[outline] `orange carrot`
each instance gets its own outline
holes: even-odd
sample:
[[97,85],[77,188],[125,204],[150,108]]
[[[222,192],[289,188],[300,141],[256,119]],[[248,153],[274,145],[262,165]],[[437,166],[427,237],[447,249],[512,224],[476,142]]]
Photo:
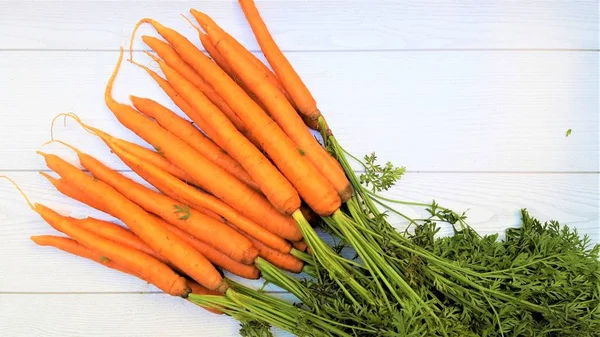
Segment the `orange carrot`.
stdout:
[[253,0],[238,0],[241,6],[247,20],[263,53],[276,74],[289,94],[301,114],[306,116],[310,127],[314,129],[318,129],[318,119],[321,115],[314,98],[298,74],[277,45],[267,28],[259,13]]
[[[168,175],[176,176],[171,172],[156,165],[152,162],[139,158],[129,151],[123,150],[119,143],[114,142],[115,138],[101,130],[84,123],[74,114],[67,114],[80,124],[85,129],[99,136],[109,147],[122,160],[135,171],[146,180],[164,193],[175,199],[174,195],[181,193],[181,183],[177,183],[176,179],[168,179]],[[267,204],[267,208],[260,210],[253,209],[245,215],[251,222],[258,223],[272,233],[278,233],[279,236],[297,241],[301,239],[301,235],[294,221],[291,217],[285,217]],[[236,222],[236,213],[240,215],[243,211],[216,198],[212,197],[206,202],[202,203],[199,199],[193,199],[187,195],[195,204],[199,208],[204,208],[203,212],[208,215],[204,210],[211,210],[220,215],[215,218],[224,217],[229,220],[235,222],[242,228],[247,228],[242,224]],[[135,165],[129,165],[128,161],[136,163],[136,165],[148,168],[151,166],[156,168],[153,174],[157,174],[158,179],[149,180],[148,174],[144,174],[142,170],[136,170]],[[275,249],[283,249],[283,252],[289,252],[289,246],[284,246],[280,243],[275,243],[275,239],[268,240],[264,239],[266,244],[273,244]],[[257,233],[262,239],[266,236],[258,234],[259,229],[250,232]],[[170,191],[172,182],[178,187]],[[220,207],[213,206],[215,202],[220,203]],[[160,181],[169,181],[168,185]],[[183,202],[187,199],[182,199],[177,201]],[[146,163],[146,166],[139,163]]]
[[237,75],[265,106],[273,118],[287,135],[303,150],[306,157],[329,182],[333,185],[343,202],[349,200],[352,195],[352,189],[350,184],[339,164],[318,142],[309,130],[305,127],[302,119],[291,104],[273,84],[266,80],[268,78],[266,73],[253,65],[250,58],[236,50],[229,39],[217,29],[209,24],[206,27],[207,31],[211,32],[210,37],[221,54],[230,64]]
[[195,149],[201,154],[254,189],[258,189],[258,187],[242,167],[222,149],[211,140],[205,136],[186,120],[180,117],[172,111],[157,102],[150,99],[130,96],[131,101],[136,109],[146,115],[153,118],[165,129],[175,134]]
[[88,259],[103,265],[107,267],[139,278],[140,276],[131,270],[125,268],[109,258],[82,245],[76,241],[69,238],[50,235],[41,235],[39,236],[31,236],[30,239],[38,245],[41,246],[50,246],[74,255]]
[[183,181],[196,185],[199,185],[191,176],[179,168],[163,156],[162,151],[158,149],[159,152],[153,151],[137,144],[129,142],[128,141],[110,136],[110,139],[112,143],[131,154],[164,170],[175,176]]
[[213,60],[218,65],[232,78],[237,81],[237,79],[230,66],[215,48],[210,39],[207,35],[199,31],[198,30],[199,37],[202,44],[209,55]]
[[183,61],[169,45],[169,44],[155,37],[144,35],[141,39],[161,58],[188,80],[193,83],[196,87],[204,92],[212,92],[216,95],[212,89],[188,64]]
[[72,165],[57,156],[37,151],[37,153],[43,156],[48,167],[57,173],[70,184],[77,187],[83,193],[89,196],[121,220],[139,237],[158,253],[166,258],[192,278],[209,289],[223,293],[229,288],[226,282],[208,260],[187,243],[176,237],[157,223],[152,216],[108,185],[87,175]]
[[[30,239],[38,245],[54,247],[65,252],[94,261],[106,267],[140,278],[141,277],[134,272],[121,266],[114,261],[82,245],[76,241],[66,237],[61,237],[49,235],[43,235],[39,236],[31,236]],[[221,295],[217,292],[211,291],[192,280],[186,279],[186,282],[191,294],[206,295]],[[201,306],[206,310],[216,314],[222,314],[221,311],[209,307]]]
[[198,30],[199,36],[202,43],[209,55],[217,65],[223,69],[234,81],[240,85],[245,92],[262,108],[264,109],[261,102],[256,97],[235,74],[232,69],[227,62],[219,52],[213,44],[208,35],[203,33],[196,27],[193,24],[192,26]]
[[[183,61],[179,57],[176,51],[166,43],[155,38],[143,35],[142,39],[170,66],[175,69],[187,79],[191,82],[200,90],[224,113],[225,113],[240,132],[246,132],[246,128],[238,117],[218,94],[192,69]],[[163,89],[170,97],[170,95],[166,88],[168,83],[163,83],[164,79],[148,68],[132,61],[132,62],[145,70]],[[171,97],[177,105],[191,118],[193,117],[187,113],[192,111],[185,106],[181,106],[176,100]],[[195,121],[210,137],[212,130],[208,130],[206,125],[202,125]],[[157,57],[149,53],[147,53],[153,60],[158,61]],[[183,67],[184,64],[188,67]]]
[[297,250],[302,251],[300,252],[305,252],[307,250],[308,246],[305,242],[306,241],[298,241],[293,243],[293,247]]
[[198,90],[164,62],[159,61],[159,65],[167,78],[180,95],[197,111],[202,113],[202,118],[218,132],[213,139],[244,167],[256,183],[260,186],[261,190],[273,205],[281,212],[289,215],[299,207],[300,199],[295,189],[281,173],[248,139],[241,134],[227,118]]
[[279,268],[292,272],[296,273],[300,273],[304,265],[302,261],[292,255],[288,253],[285,254],[274,250],[268,247],[261,242],[256,240],[249,236],[247,236],[252,242],[259,252],[259,256],[271,263]]
[[70,184],[62,178],[57,179],[44,172],[38,172],[43,176],[60,192],[64,195],[105,213],[109,214],[108,210],[94,200],[83,193],[78,189]]
[[[128,230],[116,224],[90,217],[81,219],[69,218],[75,223],[87,230],[95,234],[100,236],[141,251],[167,264],[167,260],[161,256],[148,246],[135,235]],[[86,195],[63,179],[57,179],[44,172],[39,173],[46,178],[62,193],[69,197],[113,216],[93,199]]]
[[120,265],[124,268],[133,272],[154,285],[163,291],[174,296],[187,297],[190,290],[187,286],[185,279],[177,274],[165,264],[149,255],[131,248],[101,237],[81,228],[74,224],[67,218],[60,215],[49,208],[39,204],[35,204],[32,208],[36,212],[55,229],[68,235],[83,245],[100,253]]
[[[223,32],[226,37],[232,44],[237,51],[249,59],[258,69],[265,74],[266,80],[273,84],[293,105],[293,102],[291,98],[276,75],[258,58],[254,54],[249,51],[238,41],[236,39],[221,28],[209,17],[203,13],[191,8],[190,12],[205,30],[207,24],[212,24]],[[208,53],[212,56],[211,52],[207,49],[208,44],[214,53],[219,55],[226,65],[228,61],[224,60],[213,44],[210,40],[208,35],[199,32],[201,41],[204,39],[202,43]],[[226,70],[227,73],[231,75],[233,71],[231,73]],[[218,62],[216,63],[221,66],[222,65]]]
[[[163,26],[154,20],[143,19],[147,22],[151,23],[158,33],[168,41],[183,59],[199,73],[227,103],[240,118],[280,170],[296,188],[305,201],[320,215],[327,216],[338,210],[341,205],[341,200],[331,185],[304,156],[304,150],[298,147],[266,114],[228,75],[201,52],[185,37],[173,30]],[[262,183],[254,179],[259,185]],[[235,158],[240,161],[237,157],[230,153]],[[244,166],[248,172],[250,170]]]
[[168,265],[168,261],[151,248],[134,234],[130,231],[116,224],[110,222],[97,219],[90,217],[80,219],[68,218],[74,223],[80,227],[96,235],[113,241],[120,244],[145,253]]
[[214,219],[185,205],[180,204],[171,198],[150,189],[114,171],[94,158],[63,142],[77,153],[81,165],[88,170],[97,178],[108,184],[120,193],[147,211],[158,215],[165,220],[177,226],[214,247],[233,259],[248,264],[253,262],[258,253],[250,241],[225,224]]
[[237,228],[242,230],[261,242],[270,247],[283,253],[288,253],[292,247],[283,239],[245,217],[220,200],[210,195],[192,187],[186,184],[164,171],[127,153],[115,148],[114,152],[119,156],[122,161],[144,179],[167,195],[180,202],[187,204],[196,209],[210,210],[228,221]]
[[199,154],[194,149],[171,133],[163,129],[155,123],[142,116],[130,107],[115,101],[111,96],[112,87],[122,56],[122,52],[117,65],[106,88],[105,99],[107,104],[120,122],[154,146],[160,148],[167,159],[192,176],[198,183],[201,188],[217,197],[255,221],[276,221],[280,227],[287,228],[286,232],[277,233],[278,235],[291,240],[298,240],[302,237],[299,229],[285,217],[271,217],[277,212],[268,202],[265,198],[225,171]]
[[166,171],[184,181],[198,186],[199,184],[189,175],[166,159],[160,148],[155,148],[156,151],[151,150],[140,145],[118,138],[112,136],[100,130],[82,122],[76,114],[72,113],[60,113],[55,116],[52,122],[52,125],[59,117],[70,118],[74,120],[88,132],[99,137],[107,144],[109,141],[120,147],[126,151],[145,161],[149,162],[158,167]]
[[199,240],[195,237],[177,227],[163,221],[163,226],[183,240],[185,241],[201,253],[210,261],[214,264],[231,273],[248,279],[259,279],[259,271],[256,267],[238,262],[230,258],[218,250]]

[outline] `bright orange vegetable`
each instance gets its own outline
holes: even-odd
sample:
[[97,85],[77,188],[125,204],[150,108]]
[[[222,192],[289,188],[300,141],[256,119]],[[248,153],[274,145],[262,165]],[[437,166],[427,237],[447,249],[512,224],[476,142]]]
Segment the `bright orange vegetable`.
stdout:
[[286,90],[290,95],[299,112],[306,117],[305,121],[309,122],[307,125],[314,129],[318,129],[318,119],[321,115],[314,98],[298,74],[277,45],[267,28],[259,13],[253,0],[239,0],[239,2],[248,22],[263,53]]
[[165,264],[149,255],[131,248],[101,237],[77,226],[67,218],[60,215],[49,208],[39,204],[35,204],[31,208],[53,227],[59,231],[65,233],[85,246],[100,253],[120,265],[124,268],[133,272],[154,285],[163,291],[174,296],[188,297],[189,291],[185,279],[177,274]]
[[57,173],[69,183],[74,186],[117,217],[127,225],[135,234],[159,254],[169,260],[179,269],[207,288],[224,293],[228,287],[226,282],[208,260],[187,243],[176,237],[157,223],[152,216],[108,185],[87,175],[72,165],[57,156],[39,151],[37,152],[44,157],[47,166]]
[[112,85],[116,76],[121,57],[106,88],[105,98],[111,110],[123,124],[155,147],[159,147],[167,159],[192,176],[201,188],[217,197],[255,221],[268,221],[278,222],[282,228],[286,226],[295,231],[288,233],[276,233],[281,236],[293,240],[299,240],[301,236],[299,230],[288,217],[276,216],[277,212],[264,197],[199,154],[191,147],[171,133],[167,131],[126,105],[118,103],[111,98]]
[[[183,59],[199,73],[227,103],[240,118],[254,137],[259,141],[263,148],[280,171],[286,176],[303,198],[319,215],[327,216],[338,210],[341,205],[341,200],[331,185],[304,156],[304,150],[298,147],[236,83],[221,69],[182,35],[173,30],[163,26],[154,20],[145,19],[145,21],[151,23],[158,33],[168,41]],[[257,184],[262,184],[256,179]]]
[[224,218],[237,228],[242,230],[254,238],[261,241],[268,246],[283,253],[288,253],[291,248],[290,244],[280,237],[243,216],[228,205],[215,197],[203,192],[188,185],[179,180],[168,173],[123,151],[116,147],[112,150],[119,156],[122,161],[144,179],[167,195],[180,202],[187,204],[196,209],[201,209],[214,212],[217,217]]
[[238,51],[231,42],[219,29],[207,24],[206,28],[214,44],[226,61],[230,63],[233,70],[250,91],[252,91],[267,109],[272,117],[286,134],[303,150],[305,156],[334,187],[343,202],[349,200],[352,195],[352,189],[350,184],[339,164],[318,142],[309,130],[305,127],[302,119],[291,104],[276,86],[269,82],[267,73],[254,66],[249,58],[243,53]]
[[80,219],[70,218],[71,221],[80,227],[96,235],[113,241],[120,244],[145,253],[168,265],[168,261],[151,248],[134,234],[130,231],[116,224],[110,222],[97,219],[90,217]]
[[218,250],[199,240],[195,237],[177,227],[163,221],[163,226],[189,244],[204,255],[210,261],[214,264],[231,273],[248,279],[258,279],[260,273],[258,269],[252,265],[244,264],[236,261],[230,258]]
[[199,152],[201,154],[254,189],[258,189],[257,185],[239,163],[238,163],[222,149],[211,140],[205,136],[186,120],[180,117],[172,111],[157,102],[147,98],[142,98],[134,96],[130,96],[131,101],[136,109],[146,115],[155,119],[162,127],[176,135]]
[[213,139],[243,166],[260,188],[267,198],[280,212],[289,215],[299,207],[300,199],[295,189],[281,173],[249,140],[241,134],[229,120],[198,90],[164,62],[158,62],[166,77],[176,90],[197,112],[201,113],[205,122],[210,124],[213,129],[218,131]]
[[252,263],[258,254],[250,241],[225,224],[212,218],[185,205],[181,205],[176,201],[162,194],[152,190],[122,175],[106,166],[94,158],[65,143],[62,143],[76,152],[81,165],[92,173],[94,177],[106,183],[123,195],[147,211],[158,215],[165,220],[177,226],[214,247],[233,259],[247,264]]
[[[241,121],[218,94],[191,68],[179,56],[175,50],[168,44],[156,38],[149,36],[142,36],[143,41],[150,46],[166,63],[177,71],[200,90],[224,113],[225,113],[240,132],[246,132],[246,128]],[[151,76],[163,89],[170,97],[171,95],[165,87],[169,83],[163,83],[164,80],[154,72],[148,68],[132,61],[132,62],[146,70]],[[171,97],[178,106],[192,119],[186,106],[181,106],[176,100]],[[210,136],[212,130],[207,129],[207,126],[194,121]],[[149,53],[147,53],[153,60],[158,61],[157,57]]]
[[[258,58],[254,54],[249,51],[238,41],[232,36],[222,29],[209,17],[203,13],[191,8],[190,12],[205,30],[206,24],[212,24],[223,32],[226,37],[232,44],[238,52],[248,57],[252,64],[265,74],[267,80],[273,85],[293,104],[293,102],[291,98],[276,75]],[[213,49],[213,52],[221,57],[222,62],[227,63],[216,49],[207,34],[203,34],[199,31],[200,38],[203,45],[209,54],[214,59],[209,48]],[[215,60],[219,66],[223,67],[220,62]],[[232,73],[224,69],[231,76]]]

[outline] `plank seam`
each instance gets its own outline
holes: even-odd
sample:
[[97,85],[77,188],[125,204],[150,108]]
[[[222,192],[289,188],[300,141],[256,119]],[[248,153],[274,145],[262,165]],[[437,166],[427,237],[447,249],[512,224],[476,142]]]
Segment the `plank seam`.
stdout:
[[[600,52],[600,49],[590,48],[573,49],[567,48],[420,48],[413,49],[342,49],[302,50],[283,50],[284,53],[342,53],[346,52],[351,53],[390,52],[488,52],[492,51],[503,52]],[[51,49],[29,48],[0,48],[0,52],[119,52],[119,49],[89,49],[85,48],[79,49],[68,49],[62,48]],[[133,53],[140,53],[148,51],[152,53],[152,49],[134,49]],[[253,53],[261,53],[261,50],[249,50]],[[129,49],[124,49],[125,52],[129,52]],[[203,53],[207,51],[202,49]]]

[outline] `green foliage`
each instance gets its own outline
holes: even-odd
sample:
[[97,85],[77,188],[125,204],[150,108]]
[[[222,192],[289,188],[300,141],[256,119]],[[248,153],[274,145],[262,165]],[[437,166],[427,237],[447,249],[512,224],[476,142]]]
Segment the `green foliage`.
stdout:
[[365,155],[363,164],[365,168],[365,172],[360,175],[360,183],[368,187],[371,186],[371,190],[374,192],[378,192],[389,189],[392,186],[399,180],[406,171],[406,167],[395,167],[391,162],[387,162],[384,166],[377,164],[377,157],[374,152],[369,155]]
[[241,337],[273,337],[272,331],[271,333],[270,329],[270,325],[267,324],[261,321],[255,320],[249,320],[240,322],[241,327],[239,331]]
[[181,215],[177,218],[180,220],[187,220],[191,215],[191,211],[189,206],[187,205],[173,205],[174,209],[175,209],[174,213]]

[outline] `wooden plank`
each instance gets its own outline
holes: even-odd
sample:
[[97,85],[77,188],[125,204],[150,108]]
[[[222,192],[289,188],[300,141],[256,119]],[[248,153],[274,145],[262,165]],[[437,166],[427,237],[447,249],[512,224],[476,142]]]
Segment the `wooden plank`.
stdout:
[[[287,51],[326,50],[468,49],[598,49],[598,13],[597,2],[592,0],[517,1],[503,2],[492,0],[477,1],[476,6],[469,0],[442,2],[433,0],[389,1],[257,1],[259,9],[281,48]],[[0,21],[0,49],[48,49],[114,50],[128,39],[135,22],[143,17],[152,17],[196,39],[194,31],[179,15],[194,7],[207,13],[251,49],[259,50],[236,1],[227,0],[219,1],[122,1],[118,3],[107,1],[40,1],[32,8],[27,2],[2,0],[0,4],[0,13],[5,13]],[[146,48],[137,42],[134,48]]]
[[[311,88],[341,144],[358,156],[375,150],[381,158],[416,171],[540,171],[597,172],[599,165],[598,54],[591,52],[505,52],[474,51],[470,52],[442,51],[436,52],[332,52],[290,53],[290,58]],[[42,160],[33,153],[49,136],[50,119],[59,112],[75,111],[87,122],[130,140],[138,138],[119,124],[105,106],[103,96],[104,86],[117,58],[117,52],[36,52],[10,52],[0,59],[0,92],[11,93],[0,96],[0,133],[6,141],[0,143],[0,170],[35,170],[44,168]],[[151,97],[165,103],[169,100],[143,71],[130,64],[125,64],[116,84],[115,97],[126,102],[129,94]],[[72,123],[66,128],[57,123],[56,133],[61,139],[73,142],[85,150],[123,168],[114,156],[110,157],[101,143]],[[141,52],[134,56],[143,63],[150,63]],[[565,137],[566,129],[572,129],[572,135]]]
[[[229,316],[212,314],[203,309],[181,299],[160,294],[0,294],[0,336],[21,337],[37,336],[41,337],[60,336],[68,337],[91,336],[131,337],[198,336],[209,337],[238,336],[239,323]],[[276,337],[290,337],[290,334],[274,329]]]
[[[564,174],[422,173],[409,173],[386,195],[395,199],[424,202],[430,202],[433,198],[439,203],[460,212],[468,209],[469,223],[483,233],[494,233],[519,224],[519,209],[525,207],[535,216],[543,220],[555,219],[578,228],[583,233],[588,233],[595,242],[600,243],[600,215],[599,176],[595,174]],[[8,272],[0,273],[0,293],[33,292],[153,292],[157,289],[132,277],[108,270],[100,265],[48,248],[36,247],[28,238],[33,235],[55,232],[27,207],[23,200],[8,182],[0,181],[0,270]],[[12,172],[8,174],[17,181],[32,200],[56,209],[60,213],[77,217],[89,215],[89,209],[62,196],[40,176],[32,172]],[[421,208],[398,207],[411,217],[421,217],[425,215]],[[406,223],[398,221],[396,216],[390,219],[402,229]],[[246,283],[254,287],[261,287],[261,280]],[[109,219],[95,211],[91,215]],[[444,227],[442,232],[448,235],[450,228]],[[267,290],[278,290],[274,287]]]

